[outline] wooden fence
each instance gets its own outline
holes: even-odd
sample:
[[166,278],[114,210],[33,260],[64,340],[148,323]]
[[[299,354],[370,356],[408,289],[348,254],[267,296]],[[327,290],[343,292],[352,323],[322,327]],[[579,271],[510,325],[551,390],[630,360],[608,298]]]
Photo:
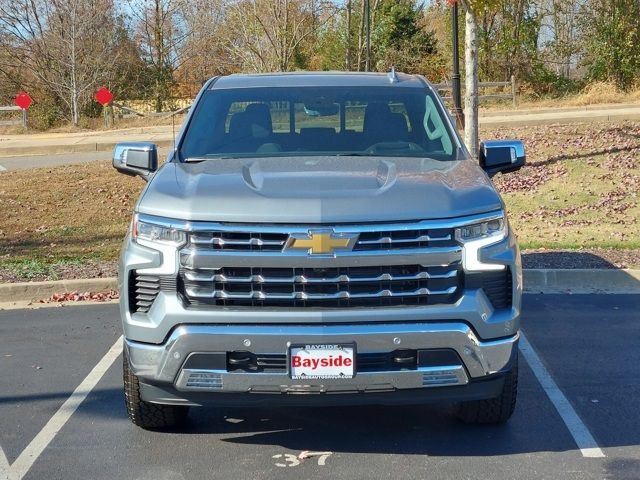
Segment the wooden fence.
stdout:
[[[479,82],[479,89],[482,90],[488,88],[502,88],[503,90],[507,90],[507,93],[493,93],[481,95],[479,96],[479,100],[511,100],[514,108],[517,108],[517,87],[515,77],[511,75],[511,80],[502,82]],[[453,99],[450,92],[448,96],[442,93],[452,91],[452,85],[449,83],[440,83],[432,85],[441,93],[444,100],[450,101]],[[463,95],[464,97],[464,82],[462,84]]]
[[112,106],[117,109],[124,113],[118,116],[123,118],[142,117],[151,117],[162,118],[169,117],[183,113],[187,113],[191,106],[190,104],[188,105],[173,111],[163,112],[158,112],[140,111],[118,103],[113,102]]
[[[17,106],[0,106],[0,114],[4,114],[0,118],[0,126],[6,126],[21,125],[26,128],[26,123],[27,119],[26,115],[26,111],[22,111],[22,114],[17,114],[17,112],[21,112],[21,109]],[[8,120],[3,117],[5,117],[4,113],[8,113]]]

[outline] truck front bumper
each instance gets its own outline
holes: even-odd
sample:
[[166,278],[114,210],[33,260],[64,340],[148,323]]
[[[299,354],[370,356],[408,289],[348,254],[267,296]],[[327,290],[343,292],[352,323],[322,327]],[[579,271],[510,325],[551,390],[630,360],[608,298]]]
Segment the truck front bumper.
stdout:
[[[460,394],[462,389],[478,389],[478,382],[490,379],[500,380],[500,374],[509,370],[516,354],[519,334],[483,342],[465,322],[443,322],[439,323],[405,323],[358,325],[303,326],[243,325],[182,325],[173,330],[165,344],[155,345],[125,340],[125,348],[133,373],[140,378],[143,398],[147,401],[160,403],[197,405],[208,399],[215,401],[233,398],[224,394],[286,394],[348,394],[398,392],[422,392],[440,390]],[[289,344],[335,344],[356,342],[358,353],[390,352],[398,349],[425,350],[449,349],[455,351],[460,360],[449,365],[418,366],[413,369],[389,370],[359,372],[351,379],[298,380],[290,378],[287,372],[260,372],[230,371],[222,365],[189,365],[188,358],[195,354],[217,354],[226,356],[228,352],[241,351],[269,354],[285,354]],[[486,383],[475,396],[491,395],[499,385]],[[434,394],[435,399],[450,399],[450,395]]]

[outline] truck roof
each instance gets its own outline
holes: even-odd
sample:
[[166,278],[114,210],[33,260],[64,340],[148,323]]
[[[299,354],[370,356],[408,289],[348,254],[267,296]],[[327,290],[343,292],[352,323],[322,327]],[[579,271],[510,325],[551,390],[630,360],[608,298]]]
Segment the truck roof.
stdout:
[[219,77],[211,83],[210,89],[239,88],[276,87],[342,86],[365,87],[396,87],[425,88],[425,84],[422,78],[418,76],[396,72],[396,81],[392,82],[390,73],[341,72],[336,71],[330,72],[297,72],[275,73],[243,74],[235,74]]

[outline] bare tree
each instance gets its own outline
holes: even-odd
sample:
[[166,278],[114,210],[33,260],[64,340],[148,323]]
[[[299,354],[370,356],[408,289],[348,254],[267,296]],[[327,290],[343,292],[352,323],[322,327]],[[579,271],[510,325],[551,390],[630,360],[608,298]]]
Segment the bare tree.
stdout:
[[158,112],[162,111],[171,95],[171,88],[174,82],[174,74],[187,59],[189,52],[184,46],[191,33],[190,26],[184,20],[184,10],[187,2],[183,0],[128,0],[129,8],[136,39],[149,72],[153,79],[153,89],[151,93],[155,103],[155,108]]
[[547,2],[542,2],[544,9],[544,13],[547,18],[546,25],[548,29],[545,36],[547,40],[543,44],[546,51],[545,62],[551,66],[559,75],[569,78],[572,70],[572,61],[581,50],[581,46],[579,40],[579,32],[577,23],[579,10],[581,3],[574,0],[547,0]]
[[97,85],[107,79],[109,71],[118,58],[114,44],[115,33],[114,8],[112,0],[0,0],[0,47],[4,51],[3,61],[8,63],[0,66],[3,71],[17,68],[27,72],[28,76],[51,92],[66,106],[72,124],[78,126],[81,108]]
[[231,24],[237,28],[237,35],[229,44],[230,53],[238,58],[244,70],[260,72],[267,71],[290,71],[294,65],[294,58],[306,40],[316,33],[316,31],[334,15],[337,7],[331,1],[307,0],[241,0],[230,4]]
[[183,62],[179,69],[179,79],[192,87],[196,87],[212,76],[237,71],[239,67],[232,57],[230,58],[226,50],[229,34],[224,27],[228,26],[224,0],[192,0],[186,2],[182,10],[182,17],[186,30],[191,34],[186,37],[182,49],[186,52],[182,54]]

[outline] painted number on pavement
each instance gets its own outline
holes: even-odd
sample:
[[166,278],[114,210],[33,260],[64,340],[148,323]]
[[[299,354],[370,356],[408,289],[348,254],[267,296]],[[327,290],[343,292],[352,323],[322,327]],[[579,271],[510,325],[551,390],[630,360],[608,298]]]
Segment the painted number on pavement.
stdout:
[[318,457],[318,466],[325,466],[326,460],[333,452],[319,452],[303,451],[298,456],[288,453],[272,455],[272,458],[277,461],[274,462],[275,466],[282,468],[293,467],[299,466],[303,460],[314,457]]

